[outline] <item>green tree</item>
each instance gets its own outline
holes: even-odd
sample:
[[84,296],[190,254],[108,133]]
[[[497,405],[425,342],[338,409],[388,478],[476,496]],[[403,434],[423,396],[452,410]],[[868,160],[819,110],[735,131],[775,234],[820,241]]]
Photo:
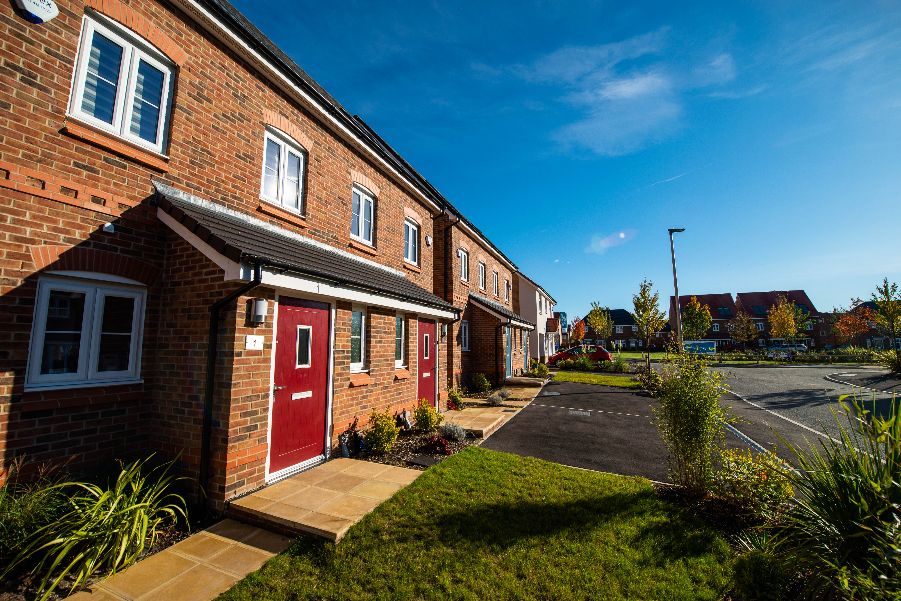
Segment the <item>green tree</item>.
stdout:
[[739,310],[736,315],[731,321],[729,325],[732,338],[737,342],[741,343],[744,349],[748,344],[753,342],[758,338],[759,332],[754,321],[746,311]]
[[783,339],[792,339],[798,337],[804,328],[805,329],[810,320],[809,315],[793,303],[784,295],[780,295],[777,300],[777,303],[770,308],[767,317],[770,329],[770,334],[772,338]]
[[640,285],[639,293],[633,296],[634,318],[640,336],[645,342],[645,349],[649,351],[651,339],[654,335],[663,329],[667,321],[666,315],[659,308],[659,293],[652,290],[653,283],[648,280],[643,280]]
[[611,316],[608,308],[600,306],[597,302],[592,302],[592,308],[585,319],[588,326],[592,328],[600,340],[606,340],[610,338],[612,334],[613,325]]
[[700,303],[696,296],[692,296],[681,312],[682,334],[684,340],[696,340],[702,338],[712,326],[712,317],[708,307]]
[[897,283],[890,283],[886,277],[872,295],[872,299],[876,306],[874,316],[877,327],[882,333],[890,338],[894,354],[894,358],[890,366],[893,371],[901,373],[901,351],[898,347],[897,340],[901,335],[901,293]]

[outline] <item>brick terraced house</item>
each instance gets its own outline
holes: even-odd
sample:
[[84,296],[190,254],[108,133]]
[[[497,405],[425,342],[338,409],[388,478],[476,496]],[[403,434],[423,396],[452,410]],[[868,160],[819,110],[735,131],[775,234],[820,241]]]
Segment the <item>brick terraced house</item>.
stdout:
[[777,304],[780,297],[784,296],[802,311],[811,317],[804,331],[799,333],[798,341],[804,343],[810,348],[818,346],[822,347],[830,344],[831,327],[827,322],[826,316],[819,313],[807,294],[804,290],[790,290],[786,291],[748,292],[740,292],[736,294],[736,302],[737,308],[744,311],[752,318],[759,333],[758,343],[761,347],[766,345],[769,338],[768,311]]
[[5,468],[19,454],[38,462],[71,457],[70,469],[88,472],[111,460],[157,452],[168,458],[180,454],[180,467],[218,509],[229,500],[326,459],[355,416],[364,421],[372,408],[398,410],[424,398],[440,407],[447,388],[478,370],[499,381],[527,366],[529,322],[513,311],[516,265],[359,118],[353,116],[224,0],[60,0],[56,19],[33,25],[8,2],[0,8],[0,304],[0,448]]
[[[679,295],[680,309],[684,312],[685,306],[689,303],[692,296],[697,296],[698,302],[709,309],[712,320],[711,328],[705,333],[702,339],[715,341],[718,350],[731,348],[733,344],[729,327],[729,322],[736,316],[736,304],[731,293],[720,293],[716,294],[692,295]],[[675,331],[675,306],[674,297],[671,295],[669,305],[669,322],[671,330]]]

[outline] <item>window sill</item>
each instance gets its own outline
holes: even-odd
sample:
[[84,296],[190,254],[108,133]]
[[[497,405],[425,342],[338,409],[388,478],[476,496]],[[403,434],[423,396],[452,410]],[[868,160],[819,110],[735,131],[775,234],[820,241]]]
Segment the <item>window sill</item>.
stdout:
[[404,261],[403,263],[403,267],[408,270],[417,273],[421,273],[421,267],[418,266],[414,264]]
[[374,256],[378,255],[377,249],[369,245],[352,239],[349,242],[348,246],[352,248]]
[[371,383],[372,379],[368,373],[364,372],[358,372],[350,374],[350,387],[358,387],[367,386]]
[[37,392],[76,389],[106,387],[125,385],[143,384],[143,379],[138,378],[136,379],[128,379],[107,381],[87,382],[71,382],[47,384],[26,384],[24,387],[24,392]]
[[142,148],[132,143],[87,125],[75,121],[72,117],[68,117],[61,132],[67,135],[88,142],[162,172],[169,172],[169,158]]
[[467,287],[471,287],[471,286],[470,282],[461,279],[460,282],[460,284],[465,286]]
[[397,380],[406,380],[412,378],[410,371],[406,368],[395,368],[394,379]]
[[264,199],[261,199],[256,211],[278,218],[303,228],[307,228],[306,216],[280,207]]

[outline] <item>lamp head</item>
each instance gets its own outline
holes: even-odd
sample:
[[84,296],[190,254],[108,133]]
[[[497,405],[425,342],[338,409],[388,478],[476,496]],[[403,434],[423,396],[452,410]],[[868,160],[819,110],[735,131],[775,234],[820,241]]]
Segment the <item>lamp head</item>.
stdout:
[[685,230],[685,228],[669,228],[668,230],[670,234],[684,232]]

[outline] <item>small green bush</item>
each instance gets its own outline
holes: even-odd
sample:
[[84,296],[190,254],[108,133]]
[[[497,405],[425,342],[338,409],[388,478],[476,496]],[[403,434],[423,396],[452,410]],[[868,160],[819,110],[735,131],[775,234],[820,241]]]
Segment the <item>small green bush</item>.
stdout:
[[417,430],[425,432],[433,432],[442,423],[443,418],[427,399],[421,399],[420,402],[414,410],[414,425]]
[[653,396],[658,396],[662,382],[662,378],[659,372],[652,368],[649,369],[645,367],[638,371],[635,378],[642,386],[646,390]]
[[690,354],[682,354],[663,368],[659,393],[660,405],[654,411],[658,428],[664,443],[670,452],[669,462],[673,482],[686,488],[689,492],[701,496],[708,492],[712,474],[712,460],[714,451],[724,443],[724,427],[729,418],[719,404],[719,399],[725,389],[722,374],[708,368],[705,362]]
[[624,373],[628,372],[629,368],[628,363],[619,354],[613,360],[611,368],[614,373]]
[[8,469],[6,482],[0,487],[0,565],[5,565],[13,559],[22,542],[44,527],[53,522],[67,510],[66,497],[63,491],[55,485],[61,481],[61,475],[52,471],[41,469],[36,478],[26,482],[18,481],[25,460],[19,459],[14,461]]
[[41,601],[48,600],[63,580],[70,580],[73,589],[83,586],[90,577],[102,573],[114,573],[134,563],[146,548],[153,546],[158,535],[167,526],[187,518],[186,506],[183,498],[170,490],[178,479],[168,473],[173,463],[144,471],[152,457],[123,467],[112,487],[108,489],[85,482],[67,482],[56,484],[53,488],[63,491],[67,498],[67,511],[55,521],[39,529],[21,543],[19,555],[0,573],[1,580],[21,565],[31,565],[30,573],[35,577]]
[[534,364],[531,370],[525,374],[528,377],[533,377],[540,378],[544,379],[548,377],[549,373],[549,369],[547,365],[539,362]]
[[478,393],[483,393],[488,392],[491,388],[490,382],[486,376],[482,373],[477,373],[472,376],[471,381],[471,385],[473,390]]
[[773,452],[754,453],[749,449],[730,450],[721,452],[721,468],[714,473],[712,481],[712,491],[719,496],[749,515],[768,521],[772,521],[785,511],[787,503],[794,493],[790,480],[788,466]]
[[782,601],[787,599],[793,576],[787,568],[784,558],[774,555],[763,550],[753,549],[738,556],[734,561],[733,568],[734,598],[738,601]]
[[448,388],[447,395],[447,405],[449,410],[461,410],[464,408],[462,391],[456,387]]
[[466,429],[458,424],[454,423],[444,423],[439,428],[439,432],[441,436],[451,441],[460,442],[465,440],[467,433]]
[[373,453],[381,454],[390,451],[397,439],[400,429],[397,425],[397,421],[390,413],[373,410],[369,418],[369,426],[364,435],[366,446]]

